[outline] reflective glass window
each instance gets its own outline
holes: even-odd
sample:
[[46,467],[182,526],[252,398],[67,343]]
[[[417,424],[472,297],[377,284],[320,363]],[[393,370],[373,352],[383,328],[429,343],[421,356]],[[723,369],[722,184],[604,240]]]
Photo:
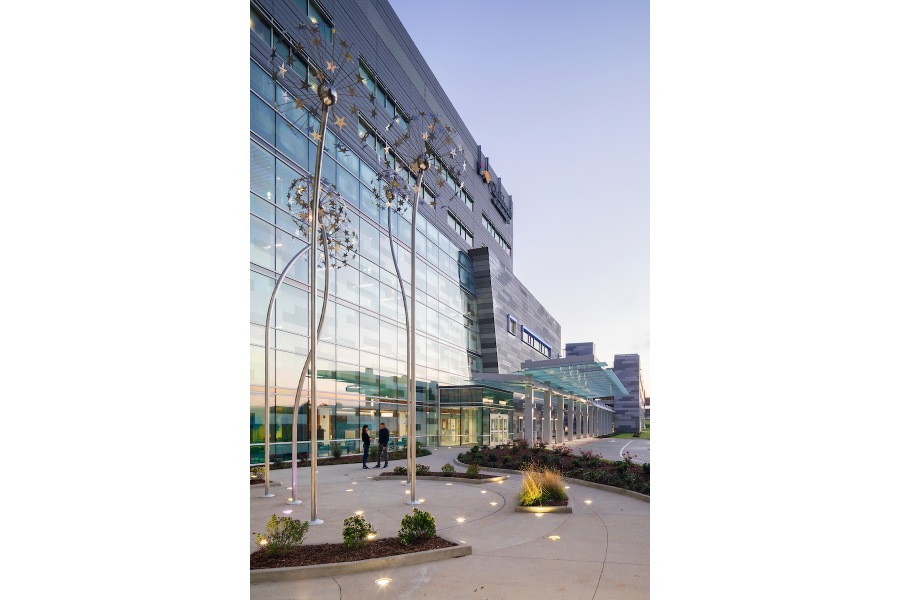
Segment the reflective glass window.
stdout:
[[266,104],[254,94],[250,92],[250,129],[266,141],[274,145],[275,141],[275,117],[274,110]]

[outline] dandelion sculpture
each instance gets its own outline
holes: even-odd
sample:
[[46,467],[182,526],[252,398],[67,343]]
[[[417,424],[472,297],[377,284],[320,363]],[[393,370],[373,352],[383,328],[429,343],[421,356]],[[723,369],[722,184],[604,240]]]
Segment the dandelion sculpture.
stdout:
[[[274,48],[270,58],[271,76],[282,88],[281,102],[276,102],[276,110],[280,113],[299,110],[300,116],[292,122],[294,126],[309,113],[318,120],[318,132],[311,126],[301,127],[318,143],[313,178],[299,178],[289,193],[291,210],[300,233],[308,235],[309,244],[286,265],[285,273],[308,248],[316,248],[316,260],[309,260],[310,310],[310,351],[306,362],[310,374],[309,411],[311,482],[311,524],[323,523],[317,516],[317,487],[316,483],[317,443],[316,427],[317,415],[316,388],[318,328],[314,335],[312,324],[316,321],[316,265],[320,262],[325,265],[326,283],[330,264],[344,263],[352,248],[350,242],[356,238],[344,227],[344,238],[340,238],[341,222],[346,223],[342,200],[332,186],[320,178],[329,115],[334,119],[331,124],[342,130],[347,126],[347,119],[357,108],[340,110],[338,102],[339,94],[361,98],[364,82],[357,71],[357,59],[351,51],[350,45],[332,28],[329,41],[322,35],[317,24],[302,22],[296,27],[296,33],[281,30],[280,35],[287,46],[287,57],[282,61]],[[265,367],[265,495],[269,496],[269,453],[270,433],[269,418],[268,351],[269,319],[267,315]],[[307,373],[306,367],[301,375],[295,400],[292,448],[293,494],[297,494],[296,473],[296,423],[302,382]],[[321,224],[323,228],[321,261],[316,244]],[[320,196],[322,191],[333,194],[322,205]],[[335,250],[347,252],[340,257],[334,254]]]
[[[391,224],[392,218],[388,218],[388,231],[393,262],[400,287],[406,323],[407,355],[407,480],[411,487],[409,504],[419,504],[415,489],[415,449],[416,413],[415,334],[414,330],[416,299],[416,219],[420,205],[436,209],[439,203],[444,209],[463,189],[466,165],[461,137],[436,114],[419,111],[411,116],[406,127],[401,126],[399,116],[389,117],[384,125],[376,131],[364,131],[359,138],[364,145],[370,135],[381,139],[384,149],[384,157],[378,157],[383,167],[378,173],[372,187],[378,206],[402,214],[411,204],[411,247],[410,301],[408,306],[394,247],[394,238]],[[436,192],[428,203],[422,200],[425,185],[430,185]],[[430,181],[426,180],[426,173],[431,173]],[[377,113],[373,108],[372,116],[377,118]]]

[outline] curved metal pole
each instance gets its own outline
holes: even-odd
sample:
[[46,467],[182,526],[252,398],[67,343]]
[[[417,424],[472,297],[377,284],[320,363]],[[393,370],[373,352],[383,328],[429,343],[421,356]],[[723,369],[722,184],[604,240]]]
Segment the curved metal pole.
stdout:
[[[305,379],[305,375],[309,368],[312,354],[308,353],[296,391],[293,412],[291,446],[292,474],[292,495],[289,504],[301,504],[296,495],[298,481],[297,476],[297,457],[298,423],[300,400]],[[326,259],[326,264],[324,288],[324,300],[319,319],[315,339],[319,339],[323,327],[329,290],[329,271]],[[330,253],[330,248],[328,244],[328,234],[323,226],[322,231],[322,239],[326,258]]]
[[266,314],[265,329],[265,352],[264,361],[265,405],[264,426],[265,428],[264,439],[265,488],[263,497],[273,497],[269,490],[269,472],[270,428],[269,401],[269,355],[270,319],[276,295],[287,273],[293,265],[303,254],[309,250],[310,246],[308,243],[286,264],[283,271],[277,280],[270,298]]
[[[389,243],[396,275],[398,279],[402,298],[405,318],[406,332],[406,348],[408,354],[411,333],[409,316],[410,317],[406,299],[404,284],[400,273],[395,251],[394,239],[391,224],[393,220],[389,203],[388,208],[388,223]],[[406,485],[411,485],[411,472],[415,470],[410,459],[409,439],[408,437],[407,450],[407,481]],[[409,356],[407,356],[407,397],[409,403]],[[409,421],[409,414],[407,420]]]
[[407,328],[409,342],[407,351],[408,359],[408,419],[408,453],[411,466],[408,470],[410,481],[410,500],[406,504],[420,504],[416,494],[416,478],[414,458],[415,454],[415,426],[416,416],[415,412],[416,390],[415,355],[415,334],[416,280],[416,232],[415,228],[419,196],[423,184],[425,169],[419,171],[414,197],[411,221],[411,265],[410,296],[410,323]]
[[[309,417],[308,421],[310,433],[310,480],[311,484],[310,495],[310,507],[311,513],[310,524],[323,524],[322,520],[317,518],[317,433],[316,429],[317,419],[316,385],[317,363],[317,339],[310,330],[310,386]],[[311,209],[310,245],[314,247],[318,238],[320,185],[327,122],[330,106],[336,99],[330,103],[325,101],[326,88],[320,84],[319,92],[320,98],[323,98],[315,165],[313,187],[313,195]],[[309,304],[310,312],[309,322],[311,326],[316,320],[316,298],[317,276],[316,269],[317,257],[313,254],[313,260],[309,260],[310,270],[310,300]],[[302,373],[301,378],[307,374]],[[328,261],[326,256],[326,266]]]

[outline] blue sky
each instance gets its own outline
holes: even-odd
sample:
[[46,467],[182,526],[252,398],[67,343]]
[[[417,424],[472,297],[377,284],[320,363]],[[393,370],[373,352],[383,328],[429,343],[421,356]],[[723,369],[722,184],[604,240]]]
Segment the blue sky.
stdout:
[[593,341],[598,359],[611,363],[616,353],[640,353],[645,384],[650,390],[649,273],[649,1],[562,1],[553,3],[517,0],[457,0],[450,4],[417,0],[389,0],[447,94],[514,199],[514,273],[561,323],[563,343]]

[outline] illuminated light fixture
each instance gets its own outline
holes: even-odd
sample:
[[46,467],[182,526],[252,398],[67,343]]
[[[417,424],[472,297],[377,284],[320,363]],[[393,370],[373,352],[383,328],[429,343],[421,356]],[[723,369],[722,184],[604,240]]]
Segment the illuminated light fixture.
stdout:
[[291,496],[289,499],[288,497],[288,502],[293,502],[294,499]]
[[447,486],[451,486],[454,484],[450,483],[446,483]]
[[283,510],[283,514],[291,514],[292,512],[291,508],[286,510]]
[[263,539],[260,539],[259,544],[263,546],[267,545],[268,543],[268,539],[267,541],[264,537]]
[[364,511],[362,510],[357,510],[359,511],[355,511],[356,516],[357,515],[361,515],[364,514]]
[[424,502],[424,500],[426,499],[422,498],[417,499],[420,501],[418,502]]
[[461,523],[465,521],[465,518],[461,517],[459,517],[455,520],[459,523]]
[[287,487],[287,490],[292,491],[292,487]]
[[467,543],[463,540],[460,540],[460,543]]
[[380,578],[376,580],[376,584],[383,587],[393,580],[389,578]]
[[564,489],[568,489],[571,487],[569,486],[565,486]]
[[490,502],[490,505],[494,506],[497,505],[497,502],[493,501],[494,502]]
[[537,513],[534,515],[538,518],[540,518],[544,515],[541,513]]
[[592,500],[585,500],[584,502],[587,504],[591,504],[592,502]]
[[352,489],[347,489],[344,491],[348,492],[352,492],[354,490]]
[[410,494],[410,490],[405,490],[405,494]]
[[371,479],[374,477],[370,476],[367,476],[367,479]]
[[367,535],[367,539],[369,539],[370,540],[375,538],[376,536],[376,534],[375,533],[371,533]]
[[553,540],[555,541],[560,539],[560,536],[556,535],[552,535],[551,537],[550,535],[548,539]]
[[486,494],[487,492],[486,490],[482,490],[481,492],[482,494]]

